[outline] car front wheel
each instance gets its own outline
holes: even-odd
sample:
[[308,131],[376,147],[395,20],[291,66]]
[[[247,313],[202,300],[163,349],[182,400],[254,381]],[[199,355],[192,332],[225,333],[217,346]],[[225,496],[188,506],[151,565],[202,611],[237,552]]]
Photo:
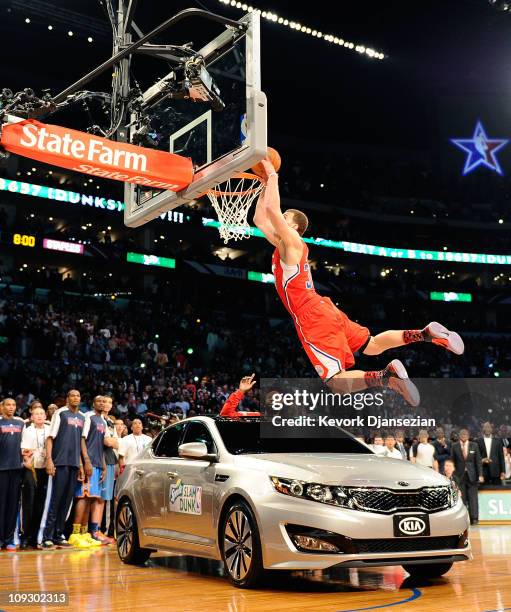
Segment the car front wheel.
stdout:
[[117,512],[116,521],[117,549],[119,557],[124,563],[138,565],[145,563],[150,557],[152,550],[140,547],[138,533],[138,529],[135,515],[129,501],[125,499],[121,503]]
[[228,576],[232,584],[240,588],[252,588],[259,583],[264,574],[260,537],[256,520],[248,504],[242,501],[237,501],[230,506],[224,516],[220,535],[222,556]]
[[404,565],[402,566],[405,571],[410,574],[412,578],[424,579],[431,578],[437,578],[442,576],[448,572],[452,567],[453,563],[430,563],[432,564],[409,565]]

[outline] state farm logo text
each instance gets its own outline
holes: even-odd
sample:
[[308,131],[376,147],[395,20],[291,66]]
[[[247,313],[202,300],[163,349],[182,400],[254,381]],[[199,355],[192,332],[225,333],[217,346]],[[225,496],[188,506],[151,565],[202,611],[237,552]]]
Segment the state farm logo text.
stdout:
[[123,169],[144,172],[147,168],[147,158],[145,154],[118,149],[112,141],[112,146],[108,146],[105,142],[92,138],[85,140],[74,138],[68,133],[64,133],[62,136],[49,131],[44,127],[40,128],[36,125],[26,123],[22,128],[24,138],[20,139],[20,145],[31,149],[36,148],[43,152],[72,157],[79,160],[85,160],[95,163],[113,166]]

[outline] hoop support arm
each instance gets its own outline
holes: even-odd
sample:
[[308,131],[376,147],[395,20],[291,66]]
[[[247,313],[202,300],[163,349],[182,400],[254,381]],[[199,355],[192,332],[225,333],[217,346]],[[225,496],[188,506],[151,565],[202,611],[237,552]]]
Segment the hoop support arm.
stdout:
[[61,92],[53,98],[53,102],[57,104],[63,101],[71,94],[82,87],[117,63],[124,58],[135,52],[139,47],[170,27],[183,19],[191,17],[199,17],[220,23],[226,26],[232,27],[238,30],[246,29],[246,25],[242,23],[224,17],[201,9],[190,8],[182,11],[165,21],[141,38],[117,53]]

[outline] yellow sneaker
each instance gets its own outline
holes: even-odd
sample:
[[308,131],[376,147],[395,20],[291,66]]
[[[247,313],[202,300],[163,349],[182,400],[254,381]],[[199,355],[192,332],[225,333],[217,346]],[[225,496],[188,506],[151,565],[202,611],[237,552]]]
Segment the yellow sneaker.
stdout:
[[92,546],[88,541],[87,539],[84,539],[82,534],[72,534],[69,539],[69,543],[76,548],[87,549],[87,548],[91,548]]
[[88,532],[84,533],[86,534],[80,534],[82,539],[88,542],[91,546],[98,547],[102,546],[102,543],[92,538],[91,534]]

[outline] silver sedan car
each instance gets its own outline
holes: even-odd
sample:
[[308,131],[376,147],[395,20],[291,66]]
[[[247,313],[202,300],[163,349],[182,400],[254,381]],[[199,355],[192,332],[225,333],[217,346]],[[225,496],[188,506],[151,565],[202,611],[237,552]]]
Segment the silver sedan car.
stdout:
[[333,566],[354,567],[401,565],[415,577],[436,577],[445,574],[455,562],[471,559],[468,515],[455,486],[443,476],[429,469],[401,460],[379,457],[348,433],[336,438],[261,438],[259,418],[229,419],[217,417],[194,417],[165,428],[118,478],[116,493],[117,552],[124,563],[144,563],[155,550],[166,551],[222,560],[229,578],[237,587],[252,587],[259,582],[266,570],[307,570],[328,568]]

